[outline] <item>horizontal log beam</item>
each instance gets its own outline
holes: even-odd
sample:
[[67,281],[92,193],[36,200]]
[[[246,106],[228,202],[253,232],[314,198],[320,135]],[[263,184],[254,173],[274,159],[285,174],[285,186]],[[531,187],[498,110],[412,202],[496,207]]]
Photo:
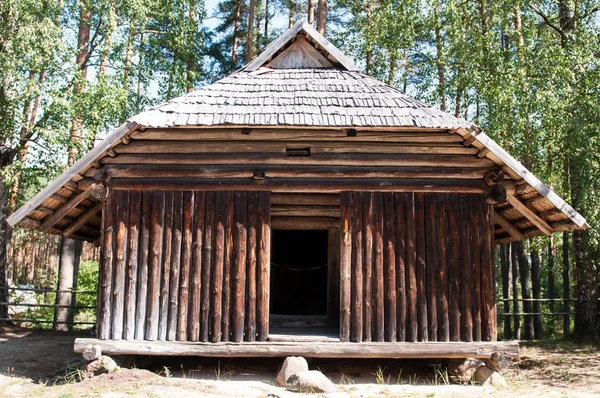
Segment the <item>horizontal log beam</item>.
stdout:
[[[235,161],[236,165],[294,165],[299,166],[303,165],[358,166],[393,166],[398,167],[402,166],[417,167],[427,166],[440,167],[491,167],[495,164],[488,159],[479,159],[474,156],[456,155],[440,155],[398,154],[394,155],[384,154],[316,154],[304,157],[291,157],[283,155],[269,154],[244,153],[236,155]],[[174,154],[126,154],[113,158],[107,157],[101,160],[103,164],[131,164],[135,165],[148,164],[197,165],[232,165],[232,157],[227,154],[182,154],[178,156]]]
[[507,197],[507,201],[518,211],[527,218],[546,235],[550,235],[553,231],[552,227],[532,211],[524,204],[518,199],[512,195],[508,194]]
[[479,149],[451,143],[444,145],[440,143],[434,145],[428,142],[424,143],[381,143],[361,142],[357,143],[349,142],[318,142],[289,144],[283,141],[276,142],[272,141],[205,141],[136,141],[126,145],[119,145],[113,148],[116,154],[185,154],[208,153],[258,153],[285,154],[287,148],[301,146],[310,147],[310,154],[361,153],[415,154],[470,155],[476,155]]
[[130,137],[137,140],[191,140],[214,141],[225,140],[254,141],[275,140],[296,141],[334,141],[345,140],[351,142],[395,142],[418,143],[431,143],[462,142],[462,138],[457,135],[449,135],[443,131],[437,130],[426,130],[410,129],[399,131],[392,131],[386,132],[357,130],[356,136],[348,137],[347,132],[341,129],[336,130],[292,129],[274,129],[270,128],[256,129],[250,129],[248,134],[242,134],[242,129],[204,128],[170,129],[148,129],[144,131],[136,131]]
[[88,198],[90,195],[89,191],[83,191],[73,197],[69,201],[59,208],[57,210],[53,215],[48,217],[41,225],[42,230],[47,232],[58,222],[72,210],[84,200]]
[[[253,176],[255,172],[260,170],[266,177],[281,178],[289,178],[293,177],[304,178],[470,178],[477,179],[482,178],[489,168],[479,167],[474,168],[462,167],[368,167],[336,166],[332,167],[324,166],[276,166],[263,164],[254,166],[222,165],[191,166],[185,165],[108,165],[101,169],[109,178],[248,178]],[[91,169],[86,175],[89,179],[98,173]]]
[[330,228],[334,228],[339,227],[339,218],[311,217],[285,217],[277,216],[271,218],[271,228],[274,230],[326,230]]
[[63,236],[69,238],[77,231],[98,214],[102,209],[102,203],[98,203],[86,211],[81,215],[63,231]]
[[501,215],[497,213],[494,213],[494,220],[511,236],[517,241],[524,240],[525,238],[523,234],[509,222],[506,218]]
[[301,342],[271,342],[215,343],[140,341],[121,341],[77,338],[74,344],[74,351],[81,354],[87,345],[100,345],[103,353],[111,355],[150,355],[173,356],[228,357],[283,357],[300,355],[305,357],[318,358],[471,358],[490,358],[493,353],[501,353],[516,359],[519,355],[519,342],[473,342],[393,343],[379,343]]
[[334,206],[301,205],[272,205],[271,211],[271,215],[274,216],[301,217],[327,217],[340,218],[340,206]]
[[276,193],[271,195],[271,205],[321,205],[340,206],[340,199],[339,195],[331,194],[278,194]]
[[342,191],[355,191],[366,190],[376,192],[429,192],[450,193],[454,192],[469,193],[483,193],[485,189],[485,183],[481,180],[473,180],[413,179],[279,179],[275,178],[262,180],[244,179],[180,179],[176,180],[155,178],[151,180],[147,179],[111,179],[110,188],[116,190],[139,189],[152,190],[216,190],[237,190],[283,192],[310,193],[338,193]]

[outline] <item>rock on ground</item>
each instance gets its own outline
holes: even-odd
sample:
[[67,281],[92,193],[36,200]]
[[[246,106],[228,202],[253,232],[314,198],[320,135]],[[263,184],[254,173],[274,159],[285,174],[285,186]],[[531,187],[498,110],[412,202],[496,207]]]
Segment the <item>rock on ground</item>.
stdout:
[[308,371],[299,372],[291,375],[287,380],[286,386],[288,390],[309,393],[330,393],[336,391],[336,386],[323,374],[319,371],[313,370],[314,371],[306,370]]
[[96,360],[91,362],[85,366],[85,377],[91,377],[96,376],[101,374],[110,373],[114,372],[118,367],[116,363],[113,359],[108,356],[102,356]]
[[491,369],[486,366],[480,366],[475,372],[474,376],[476,381],[484,386],[505,387],[507,386],[506,382],[503,376],[499,373]]
[[296,373],[307,371],[309,370],[307,362],[305,358],[298,356],[292,356],[285,359],[277,375],[277,382],[280,386],[285,387],[288,378],[292,375]]

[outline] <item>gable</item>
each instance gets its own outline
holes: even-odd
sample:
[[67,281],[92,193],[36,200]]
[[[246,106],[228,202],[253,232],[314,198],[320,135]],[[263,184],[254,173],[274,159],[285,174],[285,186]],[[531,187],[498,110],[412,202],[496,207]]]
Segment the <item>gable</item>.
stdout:
[[303,35],[299,35],[293,43],[266,65],[268,68],[277,69],[309,69],[332,68],[333,64],[313,47],[306,39]]

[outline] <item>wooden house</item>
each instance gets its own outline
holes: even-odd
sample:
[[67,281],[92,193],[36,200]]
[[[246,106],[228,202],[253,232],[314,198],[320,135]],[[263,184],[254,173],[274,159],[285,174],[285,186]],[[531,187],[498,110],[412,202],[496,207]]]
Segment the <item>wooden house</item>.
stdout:
[[425,357],[485,357],[497,350],[517,354],[517,343],[496,341],[494,244],[586,227],[587,221],[476,126],[438,110],[360,72],[354,64],[307,23],[298,23],[244,68],[223,79],[131,118],[9,218],[9,223],[97,243],[102,247],[96,339],[77,339],[76,351],[89,343],[100,344],[106,353],[217,356]]

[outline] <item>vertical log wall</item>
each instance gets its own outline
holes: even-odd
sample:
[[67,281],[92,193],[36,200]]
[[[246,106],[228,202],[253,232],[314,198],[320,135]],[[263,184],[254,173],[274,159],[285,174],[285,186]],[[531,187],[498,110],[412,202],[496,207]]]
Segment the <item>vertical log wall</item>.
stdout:
[[471,194],[396,193],[344,192],[341,196],[341,273],[340,335],[341,341],[496,341],[495,286],[493,268],[493,225],[489,206],[485,203],[483,195]]
[[99,295],[97,330],[99,339],[121,339],[187,341],[265,341],[268,336],[269,320],[270,194],[266,192],[222,191],[130,191],[122,190],[113,192],[104,209],[103,251]]

